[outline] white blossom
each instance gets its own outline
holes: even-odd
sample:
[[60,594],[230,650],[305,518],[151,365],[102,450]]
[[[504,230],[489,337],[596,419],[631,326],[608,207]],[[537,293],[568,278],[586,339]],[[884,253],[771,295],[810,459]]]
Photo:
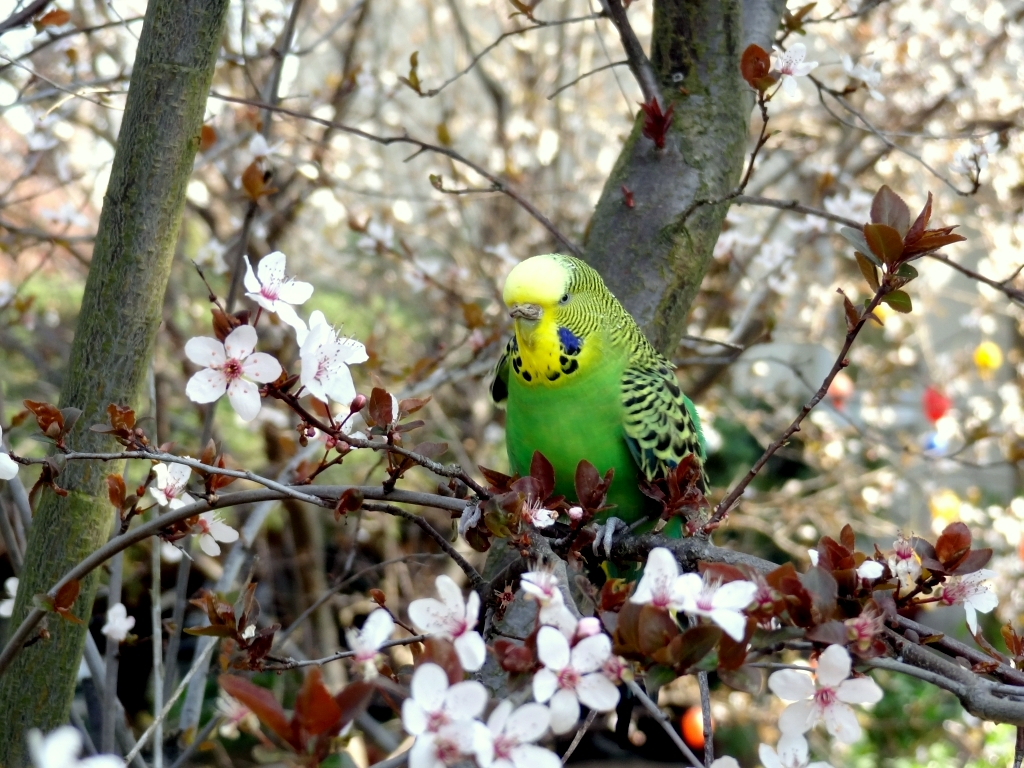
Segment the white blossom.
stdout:
[[876,70],[878,62],[872,62],[871,67],[866,67],[860,64],[854,64],[852,58],[847,54],[842,54],[842,60],[843,68],[847,75],[853,79],[858,80],[864,83],[869,94],[872,98],[878,101],[884,101],[885,97],[876,89],[881,80],[881,73]]
[[366,226],[364,236],[359,239],[356,244],[358,248],[370,252],[375,252],[379,246],[386,249],[392,249],[394,238],[394,231],[391,225],[385,224],[378,224],[375,220],[370,220]]
[[357,396],[349,366],[368,361],[365,345],[352,339],[339,338],[327,322],[322,312],[318,310],[311,314],[309,331],[296,329],[300,346],[301,373],[300,379],[303,386],[317,399],[326,402],[330,399],[347,406]]
[[587,637],[571,648],[565,636],[552,626],[542,626],[537,635],[537,655],[544,667],[533,678],[533,697],[540,703],[550,702],[552,731],[557,734],[568,733],[580,719],[580,703],[595,711],[602,712],[612,711],[619,702],[619,690],[600,670],[611,655],[611,642],[606,633]]
[[806,46],[802,43],[795,43],[786,51],[775,48],[776,59],[774,68],[781,74],[781,86],[789,96],[797,95],[800,90],[794,78],[805,76],[818,66],[818,62],[805,62]]
[[734,758],[730,756],[723,756],[714,760],[708,768],[740,768],[738,761]]
[[127,615],[127,610],[123,603],[118,602],[109,608],[106,614],[106,622],[102,627],[101,631],[106,637],[115,642],[119,643],[125,640],[129,632],[135,625],[135,618]]
[[446,672],[438,664],[426,663],[417,668],[410,685],[411,696],[402,703],[402,725],[410,735],[418,736],[428,732],[436,732],[445,726],[459,722],[469,722],[480,716],[485,708],[488,696],[486,689],[479,682],[468,680],[450,686]]
[[693,573],[686,573],[679,578],[677,588],[680,594],[679,609],[691,615],[707,616],[735,640],[740,641],[744,638],[747,621],[744,611],[753,600],[759,588],[753,582],[741,580],[723,584],[718,579]]
[[666,548],[658,547],[651,550],[641,578],[633,595],[629,598],[630,602],[637,604],[650,604],[656,607],[677,610],[682,604],[684,596],[682,592],[678,562],[673,554]]
[[885,568],[883,564],[875,560],[867,559],[856,569],[857,576],[862,579],[873,580],[881,578]]
[[475,746],[475,735],[479,727],[483,727],[479,720],[468,723],[457,723],[444,726],[435,731],[424,733],[417,737],[409,752],[408,764],[410,768],[447,768],[463,762],[473,754]]
[[17,577],[9,577],[4,581],[4,586],[7,598],[0,601],[0,617],[7,618],[12,617],[15,601],[19,581]]
[[987,135],[983,142],[966,142],[955,154],[951,168],[954,172],[962,174],[975,180],[988,166],[989,156],[994,154],[999,148],[998,134],[992,133]]
[[263,257],[259,262],[255,273],[249,261],[249,255],[245,255],[246,269],[244,284],[247,291],[246,295],[268,311],[276,313],[283,322],[296,329],[305,329],[305,325],[295,312],[293,305],[300,305],[309,299],[313,292],[313,286],[309,283],[285,278],[285,269],[286,257],[281,251],[275,251]]
[[862,731],[850,704],[875,704],[882,698],[882,691],[870,677],[851,678],[851,659],[848,651],[840,645],[830,645],[819,657],[814,682],[808,673],[790,669],[776,671],[768,679],[769,688],[781,699],[794,702],[785,708],[779,720],[779,728],[785,734],[803,734],[823,720],[830,734],[842,742],[852,744],[860,739]]
[[523,705],[513,711],[513,703],[506,699],[499,703],[488,719],[487,726],[477,726],[474,741],[474,750],[479,768],[560,768],[561,760],[555,753],[534,744],[548,729],[551,718],[550,710],[541,704],[529,703]]
[[210,510],[201,514],[196,525],[200,534],[199,545],[202,551],[211,557],[220,555],[221,549],[217,542],[230,543],[236,541],[239,536],[238,532],[223,522],[218,513]]
[[809,750],[807,740],[802,734],[788,733],[783,733],[780,738],[776,749],[762,743],[759,747],[758,754],[764,768],[833,768],[829,763],[821,761],[809,762]]
[[3,448],[2,438],[3,436],[2,427],[0,427],[0,480],[11,480],[18,474],[19,466]]
[[71,726],[65,724],[45,736],[37,729],[30,730],[27,735],[28,749],[35,768],[124,768],[124,761],[113,755],[99,755],[83,759],[78,759],[83,743],[82,737],[78,730]]
[[437,577],[435,583],[440,600],[429,598],[415,600],[408,606],[408,614],[413,623],[421,632],[438,635],[453,642],[461,664],[467,671],[475,671],[481,668],[485,659],[486,647],[480,634],[474,629],[478,620],[480,604],[479,595],[474,591],[470,591],[468,602],[463,596],[462,591],[450,577],[443,575]]
[[241,325],[232,331],[225,339],[223,343],[211,337],[194,337],[185,344],[185,355],[194,363],[205,367],[191,377],[186,386],[186,395],[196,403],[207,403],[216,401],[227,392],[231,405],[243,421],[251,421],[259,414],[261,403],[258,388],[252,382],[265,383],[274,381],[282,374],[282,366],[272,355],[254,352],[257,340],[256,330],[250,325]]
[[189,466],[178,463],[169,464],[159,463],[153,466],[153,471],[156,476],[156,486],[149,486],[149,492],[160,506],[168,506],[173,510],[194,503],[194,500],[185,490],[192,471]]
[[355,653],[354,659],[361,667],[364,679],[370,679],[376,677],[378,673],[374,660],[381,647],[390,637],[394,628],[394,620],[388,611],[382,608],[378,608],[371,612],[360,629],[346,629],[346,639],[349,649]]
[[917,580],[920,576],[922,571],[921,560],[914,550],[912,542],[900,533],[894,544],[894,554],[888,557],[888,565],[890,570],[899,580],[901,590],[910,591],[916,586]]
[[570,641],[577,633],[577,617],[566,605],[556,575],[549,569],[542,568],[538,570],[521,574],[520,585],[526,598],[537,601],[540,606],[538,618],[540,624],[557,628]]
[[228,694],[222,691],[218,697],[216,704],[221,723],[218,728],[219,734],[224,738],[232,740],[239,738],[242,731],[253,733],[259,731],[259,721],[256,715],[250,710]]
[[998,604],[998,596],[984,582],[995,577],[996,573],[989,569],[983,569],[976,572],[962,576],[954,576],[944,583],[940,595],[940,601],[944,604],[949,606],[962,604],[965,610],[967,623],[973,635],[978,631],[977,620],[977,613],[990,613]]

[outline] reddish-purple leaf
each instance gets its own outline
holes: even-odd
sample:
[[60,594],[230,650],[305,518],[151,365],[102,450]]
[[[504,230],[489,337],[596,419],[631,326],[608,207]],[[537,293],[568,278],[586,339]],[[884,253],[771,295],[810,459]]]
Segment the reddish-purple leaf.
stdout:
[[964,575],[978,571],[986,565],[993,555],[993,550],[989,548],[982,548],[984,549],[972,550],[958,563],[956,567],[950,570],[950,574],[957,575]]
[[972,542],[972,536],[970,530],[964,523],[958,521],[950,524],[943,530],[936,543],[935,548],[936,556],[946,569],[954,568],[967,554],[970,550]]
[[538,481],[540,488],[540,499],[546,499],[550,496],[554,489],[555,481],[555,475],[553,467],[550,461],[539,451],[535,451],[532,457],[530,469],[530,476]]
[[336,732],[340,727],[341,709],[323,684],[319,667],[312,667],[307,674],[303,684],[296,697],[294,716],[296,721],[305,732],[317,736],[332,730]]
[[911,245],[917,242],[925,232],[931,216],[932,208],[932,193],[929,191],[925,205],[904,237],[904,241],[906,245]]
[[903,240],[897,229],[882,223],[864,224],[863,232],[868,245],[872,253],[876,255],[882,262],[890,268],[898,262],[904,251]]
[[872,223],[886,225],[897,231],[901,241],[907,233],[910,226],[910,213],[907,205],[889,186],[883,185],[874,196],[870,214]]
[[280,705],[269,690],[256,685],[240,677],[223,674],[217,679],[221,688],[253,712],[264,726],[268,728],[296,750],[301,747],[293,728]]

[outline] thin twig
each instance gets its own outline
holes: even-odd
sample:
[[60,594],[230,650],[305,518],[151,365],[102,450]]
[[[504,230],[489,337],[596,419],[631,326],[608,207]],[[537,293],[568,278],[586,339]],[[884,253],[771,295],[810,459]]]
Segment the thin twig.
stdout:
[[450,148],[419,140],[407,135],[399,136],[380,136],[343,124],[280,106],[269,105],[258,101],[230,96],[211,91],[210,96],[223,101],[248,105],[325,126],[385,146],[396,144],[405,144],[417,147],[417,152],[408,159],[424,152],[430,152],[442,155],[464,165],[492,183],[496,189],[514,200],[575,256],[582,257],[583,253],[579,246],[559,231],[557,227],[520,193],[494,174]]
[[711,715],[710,694],[708,676],[707,672],[702,671],[697,673],[697,677],[701,701],[702,721],[704,744],[704,754],[705,768],[709,768],[714,760],[714,747]]
[[584,79],[601,72],[612,68],[629,64],[629,60],[621,60],[608,63],[591,70],[580,75],[567,83],[560,86],[547,97],[548,101],[554,99],[557,95],[580,82]]
[[562,756],[561,761],[564,766],[578,746],[586,732],[587,732],[596,718],[597,710],[591,710],[588,714],[583,723],[577,730],[573,739],[566,751]]
[[786,444],[791,436],[800,430],[801,423],[826,395],[833,380],[849,363],[847,356],[854,342],[873,311],[879,304],[887,289],[883,284],[879,289],[863,312],[858,322],[847,332],[845,342],[830,371],[815,394],[803,407],[800,412],[778,439],[769,445],[762,455],[743,478],[716,507],[708,523],[710,525],[720,522],[771,457]]
[[[305,660],[298,660],[290,658],[283,658],[265,665],[265,669],[279,671],[314,666],[321,666],[329,662],[356,656],[356,651],[343,651],[322,658]],[[408,645],[426,640],[430,635],[425,633],[407,638],[389,641],[381,645],[378,649],[383,650],[391,647]]]
[[629,21],[621,0],[605,0],[609,15],[618,30],[621,42],[627,58],[630,69],[643,95],[645,103],[651,104],[655,103],[664,108],[665,103],[653,68]]
[[656,720],[680,751],[691,763],[692,768],[703,768],[703,764],[686,744],[668,718],[635,681],[627,681],[626,685],[633,694]]

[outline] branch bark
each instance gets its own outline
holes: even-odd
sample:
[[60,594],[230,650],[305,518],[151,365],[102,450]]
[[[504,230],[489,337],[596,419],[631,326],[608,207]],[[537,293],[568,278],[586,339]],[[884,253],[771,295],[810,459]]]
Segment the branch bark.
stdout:
[[[729,204],[703,205],[684,216],[695,201],[722,197],[734,189],[743,170],[753,93],[740,76],[739,61],[746,44],[756,43],[769,50],[785,4],[783,0],[656,0],[650,62],[664,101],[674,109],[674,119],[661,151],[643,134],[643,118],[639,115],[605,186],[589,226],[584,258],[600,271],[610,289],[634,317],[656,348],[666,354],[673,352],[684,330],[687,313],[708,267]],[[632,191],[634,207],[624,203],[622,187]]]
[[[185,199],[185,190],[199,142],[199,133],[228,7],[227,0],[152,0],[147,9],[126,106],[60,405],[81,408],[84,413],[71,437],[74,445],[85,450],[110,450],[114,440],[88,431],[89,424],[105,421],[104,410],[110,402],[137,406],[148,368]],[[70,493],[64,498],[47,491],[34,518],[12,624],[16,627],[32,608],[32,598],[106,541],[110,518],[105,486],[106,467],[94,462],[68,464],[59,481]],[[48,731],[67,720],[87,627],[53,621],[51,639],[26,648],[0,682],[0,764],[14,767],[25,763],[25,733],[32,726]],[[84,581],[74,614],[88,620],[98,580],[96,573]]]

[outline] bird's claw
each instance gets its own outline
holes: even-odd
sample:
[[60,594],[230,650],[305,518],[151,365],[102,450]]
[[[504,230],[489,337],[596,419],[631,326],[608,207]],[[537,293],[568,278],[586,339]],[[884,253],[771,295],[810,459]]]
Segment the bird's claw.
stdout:
[[614,517],[610,517],[602,524],[596,524],[595,529],[596,537],[592,547],[595,554],[600,556],[602,547],[606,556],[610,558],[614,535],[617,530],[627,528],[626,523],[621,519]]

